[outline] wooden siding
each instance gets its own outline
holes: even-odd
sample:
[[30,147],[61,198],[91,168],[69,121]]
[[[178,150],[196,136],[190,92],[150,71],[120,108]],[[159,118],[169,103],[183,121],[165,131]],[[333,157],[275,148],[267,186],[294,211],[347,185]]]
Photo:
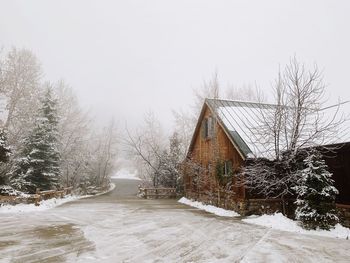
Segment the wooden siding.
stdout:
[[[233,184],[234,182],[235,175],[243,163],[243,159],[235,148],[219,123],[215,122],[215,127],[214,129],[215,133],[213,138],[205,138],[203,135],[203,123],[206,118],[212,117],[212,114],[209,108],[205,104],[204,112],[199,120],[200,127],[194,135],[194,142],[189,155],[193,161],[200,164],[204,169],[208,169],[209,165],[210,165],[209,173],[199,175],[205,177],[208,182],[201,190],[211,191],[214,194],[220,191],[218,183],[216,179],[216,165],[215,160],[217,160],[217,155],[220,162],[231,161],[234,173],[233,178]],[[245,189],[241,186],[232,189],[238,199],[245,199]],[[193,184],[189,175],[185,180],[186,187],[188,191],[193,190]]]
[[[235,148],[235,144],[230,139],[220,123],[215,122],[215,137],[205,138],[203,131],[204,120],[213,116],[208,104],[204,104],[191,143],[187,158],[192,160],[189,166],[184,161],[184,188],[186,197],[224,208],[234,210],[242,215],[258,214],[267,212],[282,211],[282,204],[280,200],[276,199],[271,200],[265,199],[253,199],[249,196],[243,186],[236,186],[229,190],[225,189],[218,182],[216,174],[216,159],[221,162],[228,161],[232,162],[233,171],[237,173],[244,164],[244,156]],[[335,145],[335,150],[331,155],[324,153],[325,160],[329,167],[329,169],[332,173],[336,188],[340,191],[337,197],[337,207],[341,215],[342,223],[349,227],[350,223],[350,142],[339,145]],[[287,204],[287,210],[293,217],[295,208],[294,201],[292,198]],[[233,186],[235,183],[235,173],[232,178]],[[201,183],[197,183],[199,177],[203,179]],[[204,169],[198,168],[198,164]],[[192,172],[197,168],[197,172]]]

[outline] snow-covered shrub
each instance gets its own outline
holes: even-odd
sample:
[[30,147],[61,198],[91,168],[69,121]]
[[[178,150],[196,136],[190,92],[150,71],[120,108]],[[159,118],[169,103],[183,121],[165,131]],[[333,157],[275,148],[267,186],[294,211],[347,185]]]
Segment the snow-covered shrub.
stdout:
[[338,190],[333,185],[333,181],[331,178],[332,174],[327,170],[328,168],[324,161],[320,152],[315,149],[309,151],[308,155],[304,160],[305,168],[300,171],[301,175],[298,181],[298,185],[293,188],[298,196],[296,202],[297,208],[295,212],[297,221],[298,219],[302,226],[307,229],[316,229],[318,228],[328,230],[339,222],[335,205],[335,200]]
[[7,185],[1,185],[0,188],[0,195],[9,196],[16,196],[21,195],[21,192],[16,190],[12,187]]

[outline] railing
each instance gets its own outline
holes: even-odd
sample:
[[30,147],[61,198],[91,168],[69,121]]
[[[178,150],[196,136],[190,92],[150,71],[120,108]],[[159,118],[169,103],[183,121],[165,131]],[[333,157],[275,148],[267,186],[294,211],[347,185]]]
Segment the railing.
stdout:
[[139,193],[138,195],[143,198],[148,199],[168,198],[176,198],[176,189],[174,188],[144,188],[140,187],[139,189]]
[[62,198],[66,195],[71,194],[72,190],[72,187],[68,187],[60,190],[55,190],[41,191],[37,190],[35,194],[30,194],[23,196],[1,196],[0,194],[0,205],[3,204],[13,204],[26,203],[28,204],[33,203],[37,206],[39,206],[40,201],[45,200],[47,200],[53,198]]
[[348,204],[343,204],[337,203],[336,206],[338,208],[346,209],[349,210],[350,213],[350,205]]

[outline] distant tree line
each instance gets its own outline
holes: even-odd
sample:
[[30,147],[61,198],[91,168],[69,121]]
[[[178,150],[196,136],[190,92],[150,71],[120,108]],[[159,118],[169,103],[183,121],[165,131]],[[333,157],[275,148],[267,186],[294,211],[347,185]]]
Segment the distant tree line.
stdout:
[[43,80],[43,74],[41,66],[35,55],[30,50],[13,48],[8,53],[0,52],[0,97],[1,101],[0,160],[0,194],[34,193],[38,189],[43,190],[58,189],[64,187],[71,187],[83,193],[102,190],[110,185],[110,176],[114,169],[114,165],[117,154],[117,140],[115,123],[111,122],[107,127],[101,129],[94,126],[88,112],[82,109],[72,89],[62,81],[51,83]]

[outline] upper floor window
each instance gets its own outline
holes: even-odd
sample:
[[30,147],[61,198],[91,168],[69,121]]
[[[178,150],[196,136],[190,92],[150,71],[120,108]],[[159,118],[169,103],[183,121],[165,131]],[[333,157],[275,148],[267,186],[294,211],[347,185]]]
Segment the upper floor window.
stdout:
[[203,124],[203,134],[204,138],[212,138],[214,134],[214,122],[212,117],[207,117],[209,118],[205,118]]

